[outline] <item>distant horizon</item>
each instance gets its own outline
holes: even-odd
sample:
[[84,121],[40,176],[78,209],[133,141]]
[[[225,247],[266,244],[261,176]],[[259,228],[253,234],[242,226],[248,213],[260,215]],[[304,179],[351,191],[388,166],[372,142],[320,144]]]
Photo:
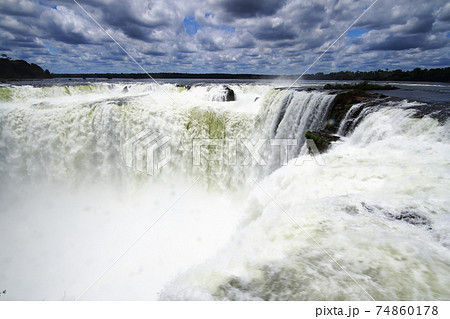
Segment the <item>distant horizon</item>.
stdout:
[[[242,75],[265,76],[272,77],[282,76],[291,77],[300,76],[300,74],[275,74],[253,73],[243,73],[209,72],[201,73],[203,72],[166,72],[147,72],[150,74],[168,74],[166,75],[174,74],[197,75]],[[408,69],[376,69],[364,71],[360,70],[351,71],[353,70],[341,70],[329,72],[325,72],[307,73],[302,76],[308,76],[320,74],[331,74],[345,72],[359,73],[363,73],[383,71],[391,72],[396,71],[409,72],[415,69],[428,70],[444,70],[450,68],[450,67],[428,68],[420,68],[420,67]],[[105,74],[126,75],[128,74],[145,75],[148,77],[146,73],[142,72],[94,72],[96,73],[84,72],[80,73],[72,72],[57,73],[49,72],[53,75],[65,75],[69,74],[78,75],[89,74],[94,75]]]
[[284,79],[295,80],[294,83],[298,80],[342,80],[387,81],[414,81],[437,82],[450,82],[450,67],[444,68],[423,69],[419,68],[405,71],[400,69],[393,70],[385,69],[379,69],[375,71],[343,71],[326,73],[320,72],[313,74],[268,74],[246,73],[181,73],[183,72],[121,73],[52,73],[48,70],[44,70],[37,64],[31,64],[24,60],[13,60],[4,53],[0,60],[0,79],[11,79],[44,78],[106,78],[110,79],[115,78],[144,79],[150,78],[169,79],[225,79],[273,79],[280,78]]
[[262,74],[240,73],[191,73],[169,72],[145,73],[70,73],[50,74],[54,77],[59,78],[71,77],[84,78],[122,78],[141,79],[150,78],[149,75],[153,78],[164,79],[270,79],[281,78],[293,80],[299,79],[306,80],[315,80],[334,81],[338,80],[355,81],[413,81],[436,82],[450,82],[450,67],[442,68],[424,69],[416,68],[412,70],[391,70],[361,71],[344,71],[325,73],[320,72],[313,74],[296,75],[280,74]]

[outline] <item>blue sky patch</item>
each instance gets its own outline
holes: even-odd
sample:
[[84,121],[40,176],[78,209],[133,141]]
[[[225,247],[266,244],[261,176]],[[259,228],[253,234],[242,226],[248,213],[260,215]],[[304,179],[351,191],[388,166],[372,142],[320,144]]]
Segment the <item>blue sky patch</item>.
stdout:
[[193,16],[184,18],[183,22],[185,29],[186,33],[193,35],[197,33],[200,26]]
[[57,7],[58,6],[54,5],[47,4],[41,1],[38,1],[39,5],[49,7],[55,10],[57,10]]
[[[183,22],[186,33],[193,35],[197,33],[199,29],[203,27],[203,25],[199,24],[195,19],[195,17],[191,16],[184,18]],[[214,29],[227,31],[230,32],[235,32],[235,27],[233,27],[225,25],[221,25],[219,26],[212,26]],[[205,17],[213,16],[213,14],[207,13],[206,12]]]
[[359,37],[361,35],[365,33],[367,33],[371,30],[363,29],[352,29],[347,32],[347,36],[353,38]]
[[59,54],[58,50],[52,45],[48,42],[44,42],[45,47],[46,47],[51,54]]

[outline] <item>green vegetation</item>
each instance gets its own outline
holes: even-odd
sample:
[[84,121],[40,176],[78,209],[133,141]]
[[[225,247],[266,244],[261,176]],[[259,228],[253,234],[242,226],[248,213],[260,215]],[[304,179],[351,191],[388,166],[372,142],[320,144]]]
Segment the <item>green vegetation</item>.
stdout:
[[355,71],[357,72],[347,71],[335,72],[327,74],[321,73],[317,73],[313,75],[309,74],[303,76],[303,79],[310,80],[340,80],[353,81],[357,80],[364,81],[404,81],[427,82],[450,82],[450,67],[445,68],[425,69],[416,68],[410,71],[403,71],[399,69],[395,70],[387,70],[389,69],[365,72]]
[[[188,111],[187,118],[185,125],[186,131],[185,136],[190,143],[193,139],[209,139],[216,140],[220,143],[226,136],[226,119],[225,114],[209,109],[193,108]],[[223,178],[224,170],[228,169],[219,161],[214,160],[210,160],[214,158],[221,158],[223,155],[223,149],[213,144],[203,145],[200,150],[201,156],[205,161],[202,166],[193,166],[193,170],[200,170],[206,177],[205,181],[208,186],[213,188],[217,184],[217,180]]]
[[323,152],[327,150],[330,144],[331,143],[327,141],[317,134],[314,134],[316,133],[310,131],[306,131],[305,134],[306,139],[312,139],[317,147],[319,151],[319,152]]
[[70,89],[66,86],[64,86],[65,94],[70,95],[71,95]]
[[225,120],[225,116],[216,112],[212,110],[205,110],[194,108],[189,110],[188,116],[188,120],[185,125],[187,130],[195,131],[196,135],[200,138],[221,139],[225,138],[226,126]]
[[390,85],[382,85],[370,83],[366,81],[364,81],[364,82],[352,84],[326,84],[323,89],[328,89],[349,90],[362,91],[371,90],[393,90],[398,89],[397,87]]
[[44,71],[41,67],[35,64],[30,64],[23,60],[12,60],[3,53],[0,59],[0,79],[25,79],[46,78],[50,78],[51,76],[49,71],[47,70]]
[[306,131],[305,134],[306,139],[312,139],[317,147],[318,151],[321,153],[326,152],[329,147],[332,144],[330,143],[339,139],[339,138],[323,131]]
[[74,86],[74,89],[78,90],[80,92],[92,92],[93,90],[93,86],[91,85],[76,85],[78,86]]
[[9,88],[1,87],[0,88],[0,101],[7,102],[5,101],[10,101],[12,98],[12,93],[10,89]]

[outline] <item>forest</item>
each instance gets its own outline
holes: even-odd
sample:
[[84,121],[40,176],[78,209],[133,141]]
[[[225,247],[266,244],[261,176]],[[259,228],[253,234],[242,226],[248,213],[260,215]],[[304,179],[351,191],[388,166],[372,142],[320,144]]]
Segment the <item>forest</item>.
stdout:
[[[376,71],[344,71],[328,73],[304,74],[301,79],[308,80],[334,80],[357,81],[402,81],[425,82],[450,82],[450,67],[445,68],[426,69],[416,68],[410,71],[381,69]],[[144,79],[150,77],[145,73],[89,73],[83,74],[71,73],[59,74],[50,72],[33,63],[29,63],[23,60],[13,60],[3,53],[0,59],[0,79],[10,80],[29,79],[52,78],[108,78],[106,79],[119,78]],[[282,78],[296,80],[300,75],[277,75],[255,74],[202,73],[149,73],[153,78],[166,79],[269,79]]]

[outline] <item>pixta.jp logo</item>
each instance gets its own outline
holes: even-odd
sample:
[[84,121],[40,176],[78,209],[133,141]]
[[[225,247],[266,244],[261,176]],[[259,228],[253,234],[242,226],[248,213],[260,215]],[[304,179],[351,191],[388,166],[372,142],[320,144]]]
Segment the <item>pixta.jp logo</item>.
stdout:
[[144,172],[152,176],[171,161],[171,150],[168,143],[172,137],[148,130],[144,130],[126,140],[122,147],[122,154],[126,166],[140,172]]

